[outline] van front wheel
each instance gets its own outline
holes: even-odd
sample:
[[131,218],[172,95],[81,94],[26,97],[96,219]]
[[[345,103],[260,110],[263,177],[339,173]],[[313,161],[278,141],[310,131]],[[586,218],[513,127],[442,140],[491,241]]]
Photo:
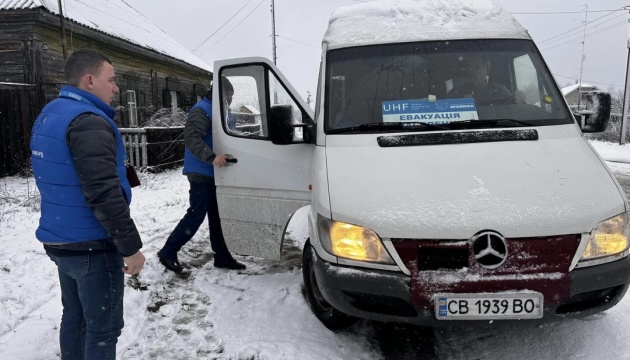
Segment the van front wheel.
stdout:
[[314,268],[314,249],[307,243],[304,248],[302,260],[303,268],[302,270],[306,293],[307,300],[312,311],[319,320],[328,328],[332,330],[337,330],[345,328],[353,324],[357,319],[347,315],[337,310],[324,299],[319,289],[315,275]]

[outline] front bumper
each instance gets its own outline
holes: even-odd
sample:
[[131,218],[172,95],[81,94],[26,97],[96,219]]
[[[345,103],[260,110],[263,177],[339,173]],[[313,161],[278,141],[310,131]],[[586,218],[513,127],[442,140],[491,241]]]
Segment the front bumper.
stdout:
[[[438,320],[435,315],[433,304],[419,305],[412,300],[411,277],[402,273],[341,266],[323,260],[317,255],[313,264],[319,288],[324,298],[336,309],[351,316],[378,321],[406,323],[427,326],[438,326],[485,325],[490,323],[488,320]],[[568,274],[569,284],[569,297],[559,302],[554,302],[554,299],[545,298],[543,319],[518,320],[522,322],[533,323],[553,321],[569,318],[579,318],[589,316],[606,310],[617,304],[624,297],[630,282],[630,258],[625,258],[614,262],[586,268],[575,269]],[[491,323],[509,322],[513,320],[495,320]],[[522,289],[514,287],[515,292]],[[492,292],[491,288],[484,292]]]

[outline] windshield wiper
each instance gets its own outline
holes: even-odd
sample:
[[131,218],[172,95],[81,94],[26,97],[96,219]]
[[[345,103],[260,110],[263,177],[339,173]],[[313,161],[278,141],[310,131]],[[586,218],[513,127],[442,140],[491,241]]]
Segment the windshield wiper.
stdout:
[[528,127],[533,126],[529,123],[513,119],[504,118],[506,119],[482,120],[470,120],[451,122],[446,125],[451,129],[457,129],[477,127]]
[[449,127],[441,125],[432,124],[424,122],[389,122],[387,123],[375,123],[363,124],[355,126],[337,129],[332,129],[327,132],[330,134],[353,132],[376,132],[384,130],[402,130],[407,131],[430,130],[449,130]]

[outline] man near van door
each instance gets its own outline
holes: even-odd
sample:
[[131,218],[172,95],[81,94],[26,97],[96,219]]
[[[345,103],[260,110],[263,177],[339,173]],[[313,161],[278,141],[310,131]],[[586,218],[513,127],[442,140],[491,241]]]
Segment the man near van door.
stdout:
[[131,188],[126,176],[125,162],[126,154],[122,138],[113,119],[115,113],[110,104],[117,90],[113,65],[107,57],[93,50],[81,49],[74,52],[67,60],[64,70],[67,85],[62,87],[58,98],[46,105],[34,124],[31,137],[32,165],[35,180],[41,195],[41,219],[35,235],[43,244],[47,255],[57,264],[63,308],[59,339],[62,359],[115,359],[117,339],[123,327],[124,274],[134,275],[141,272],[145,259],[141,251],[142,241],[130,214]]
[[[247,267],[233,258],[226,245],[221,226],[216,194],[216,188],[214,180],[214,166],[223,166],[228,162],[225,154],[215,154],[212,149],[212,90],[210,89],[202,100],[196,103],[189,112],[184,131],[185,149],[183,174],[187,176],[190,185],[189,196],[189,208],[184,216],[170,235],[163,247],[158,253],[159,260],[166,268],[177,273],[183,272],[183,268],[176,255],[181,249],[196,233],[207,215],[210,231],[210,239],[211,247],[214,253],[214,266],[218,268],[237,270]],[[227,106],[231,103],[234,90],[232,84],[224,76],[221,80],[222,90],[222,98]],[[228,129],[233,126],[228,115]]]

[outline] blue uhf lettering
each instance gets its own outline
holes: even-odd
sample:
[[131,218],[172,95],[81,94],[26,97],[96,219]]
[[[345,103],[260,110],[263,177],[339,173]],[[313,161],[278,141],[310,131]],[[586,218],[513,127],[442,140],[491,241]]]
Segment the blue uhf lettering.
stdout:
[[383,110],[384,112],[395,111],[404,111],[408,109],[409,108],[409,104],[405,103],[401,104],[384,104],[383,106]]

